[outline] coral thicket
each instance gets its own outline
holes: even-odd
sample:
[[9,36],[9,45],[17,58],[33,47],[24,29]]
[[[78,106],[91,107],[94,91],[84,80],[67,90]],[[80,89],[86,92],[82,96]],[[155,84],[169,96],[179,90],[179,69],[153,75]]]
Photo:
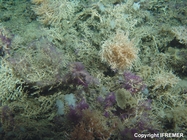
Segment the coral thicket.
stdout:
[[187,139],[187,35],[187,0],[130,0],[0,0],[0,113],[0,140],[96,140],[135,140],[135,134],[146,134],[147,139],[157,139],[151,134],[168,133],[182,133],[185,137],[177,139]]
[[36,88],[44,87],[47,86],[51,86],[60,82],[63,70],[65,66],[65,59],[62,58],[60,53],[54,45],[50,43],[47,39],[44,38],[39,40],[34,41],[28,45],[27,52],[21,53],[16,53],[7,59],[9,63],[9,64],[12,68],[17,76],[21,77],[27,84],[34,84]]
[[48,0],[33,0],[32,2],[40,5],[34,6],[32,7],[36,14],[39,15],[38,20],[39,21],[43,24],[48,25],[56,26],[60,26],[62,21],[62,20],[67,19],[73,14],[74,10],[75,3],[67,0],[62,0],[64,1],[58,0],[54,1]]
[[154,90],[160,88],[164,89],[168,87],[173,87],[178,83],[180,79],[171,72],[163,72],[165,71],[162,72],[158,74],[154,77]]
[[172,30],[171,30],[176,37],[179,41],[181,44],[186,44],[187,46],[187,27],[185,26],[176,26],[178,27],[173,27]]

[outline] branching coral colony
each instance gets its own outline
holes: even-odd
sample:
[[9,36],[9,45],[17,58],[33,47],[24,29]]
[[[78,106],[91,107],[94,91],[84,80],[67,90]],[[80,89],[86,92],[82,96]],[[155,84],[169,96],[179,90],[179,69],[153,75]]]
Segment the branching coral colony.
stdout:
[[[187,136],[187,121],[186,117],[187,113],[186,109],[187,105],[187,63],[186,58],[187,30],[186,9],[187,1],[125,0],[35,0],[25,1],[5,0],[0,2],[1,20],[0,29],[0,106],[0,139],[9,140],[30,140],[34,139],[41,140],[51,139],[62,140],[135,140],[134,133],[143,134],[180,132]],[[19,18],[19,26],[17,26],[17,18]],[[14,10],[14,12],[5,10],[5,9]],[[16,22],[12,21],[16,18]]]
[[110,40],[105,41],[100,52],[102,61],[106,62],[111,68],[111,69],[116,70],[122,70],[131,68],[133,64],[138,58],[138,48],[135,47],[133,43],[133,41],[129,40],[128,35],[128,33],[124,34],[125,33],[121,31],[117,31],[116,35]]

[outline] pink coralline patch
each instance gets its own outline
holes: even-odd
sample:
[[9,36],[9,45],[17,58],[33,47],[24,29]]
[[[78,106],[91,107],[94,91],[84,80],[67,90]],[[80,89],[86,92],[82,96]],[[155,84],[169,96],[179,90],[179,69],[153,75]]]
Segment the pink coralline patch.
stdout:
[[136,93],[145,89],[146,86],[145,85],[143,82],[142,78],[130,72],[124,72],[124,73],[123,75],[125,80],[122,86],[124,88],[132,93]]
[[98,83],[97,79],[96,79],[89,74],[85,69],[84,65],[80,62],[75,62],[71,64],[70,63],[69,73],[65,76],[64,80],[66,81],[66,84],[71,84],[75,86],[76,86],[80,85],[84,87],[88,87],[89,84],[98,84]]

